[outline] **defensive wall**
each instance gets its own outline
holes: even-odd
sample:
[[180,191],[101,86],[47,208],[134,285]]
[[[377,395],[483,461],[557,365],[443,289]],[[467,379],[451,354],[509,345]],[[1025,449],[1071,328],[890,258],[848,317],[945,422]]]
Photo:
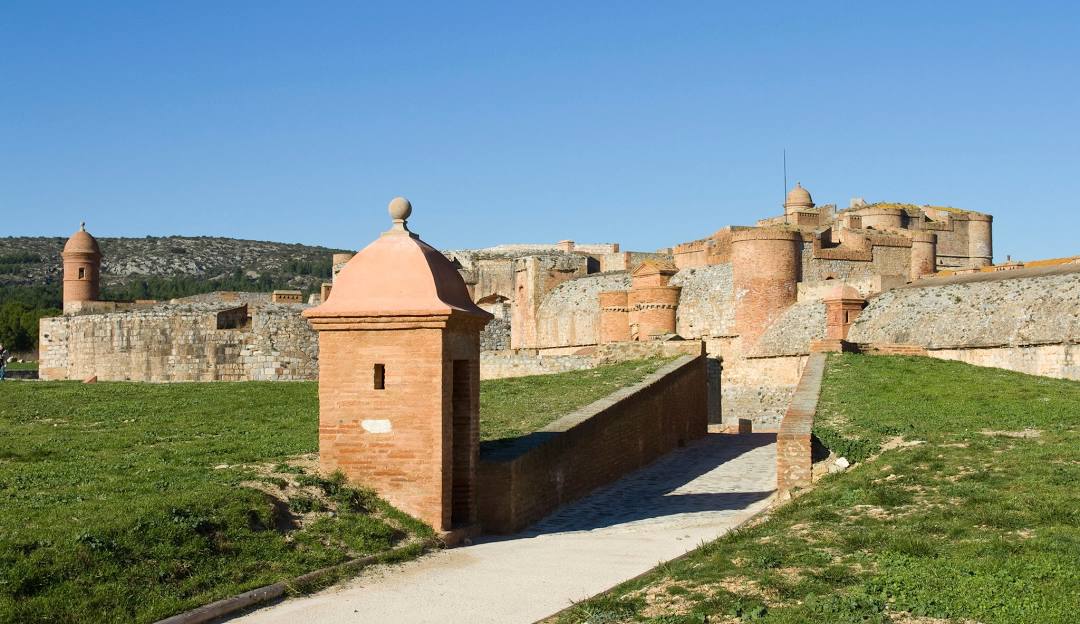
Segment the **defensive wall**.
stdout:
[[318,378],[318,349],[315,334],[300,316],[301,306],[278,304],[253,305],[230,303],[182,303],[157,305],[117,312],[68,315],[42,319],[40,323],[40,377],[46,380],[83,379],[95,376],[100,380],[166,382],[195,381],[286,380],[314,380]]
[[506,443],[488,443],[481,446],[478,474],[479,520],[485,532],[512,533],[525,527],[562,505],[573,501],[706,433],[706,369],[704,356],[684,356],[660,369],[637,385],[623,389],[566,416],[538,431]]
[[908,345],[924,350],[929,356],[1059,378],[1080,379],[1080,263],[953,276],[922,281],[886,292],[872,299],[851,329],[849,341],[871,348],[877,345]]
[[676,340],[667,342],[654,341],[646,342],[626,342],[580,348],[568,353],[554,353],[528,349],[497,351],[482,351],[480,357],[480,379],[494,379],[566,372],[588,369],[603,365],[633,360],[678,357],[684,355],[699,355],[705,352],[701,341]]

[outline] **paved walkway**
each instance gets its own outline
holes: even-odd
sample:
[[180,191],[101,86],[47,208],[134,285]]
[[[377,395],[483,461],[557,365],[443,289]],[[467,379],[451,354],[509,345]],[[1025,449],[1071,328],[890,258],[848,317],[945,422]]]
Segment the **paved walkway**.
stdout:
[[710,435],[558,511],[521,534],[500,538],[484,538],[473,545],[438,552],[404,564],[374,568],[353,580],[308,597],[291,599],[232,621],[250,623],[310,624],[347,622],[442,623],[531,623],[642,573],[720,535],[768,505],[776,483],[774,434]]

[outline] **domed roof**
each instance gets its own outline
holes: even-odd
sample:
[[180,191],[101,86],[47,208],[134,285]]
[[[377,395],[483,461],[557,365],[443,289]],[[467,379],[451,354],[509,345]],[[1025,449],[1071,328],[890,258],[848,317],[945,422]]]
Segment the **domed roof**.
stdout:
[[85,223],[82,223],[79,230],[70,237],[63,248],[63,252],[68,253],[89,253],[101,255],[100,249],[96,239],[85,230]]
[[303,313],[306,318],[319,318],[462,313],[487,319],[492,316],[474,304],[460,275],[449,259],[405,228],[405,220],[412,211],[404,198],[397,198],[389,205],[394,226],[354,256],[339,273],[329,296],[324,303]]
[[813,207],[813,202],[810,193],[797,182],[796,187],[795,187],[789,191],[786,197],[785,206],[798,206]]

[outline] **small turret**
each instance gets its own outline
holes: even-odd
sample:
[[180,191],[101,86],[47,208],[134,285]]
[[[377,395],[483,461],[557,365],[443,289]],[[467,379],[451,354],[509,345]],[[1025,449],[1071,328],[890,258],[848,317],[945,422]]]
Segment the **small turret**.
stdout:
[[810,193],[797,182],[796,186],[788,192],[784,205],[785,215],[790,215],[800,210],[812,209],[815,205],[812,200]]
[[102,255],[96,239],[86,231],[84,221],[79,230],[69,238],[61,254],[63,261],[63,305],[66,312],[84,302],[98,301],[100,294],[100,271]]

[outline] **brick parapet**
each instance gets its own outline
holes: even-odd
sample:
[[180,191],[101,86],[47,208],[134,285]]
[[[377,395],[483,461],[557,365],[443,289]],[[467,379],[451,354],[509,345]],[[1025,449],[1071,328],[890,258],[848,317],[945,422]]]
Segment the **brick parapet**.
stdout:
[[665,366],[638,384],[618,391],[566,416],[537,432],[520,438],[510,445],[482,450],[479,469],[480,501],[480,520],[486,532],[509,533],[524,528],[561,505],[572,501],[648,463],[688,441],[705,435],[707,428],[706,380],[705,357],[685,356]]
[[824,353],[812,353],[808,358],[789,406],[781,422],[777,438],[777,489],[782,493],[797,487],[806,487],[811,483],[812,465],[812,430],[827,358]]

